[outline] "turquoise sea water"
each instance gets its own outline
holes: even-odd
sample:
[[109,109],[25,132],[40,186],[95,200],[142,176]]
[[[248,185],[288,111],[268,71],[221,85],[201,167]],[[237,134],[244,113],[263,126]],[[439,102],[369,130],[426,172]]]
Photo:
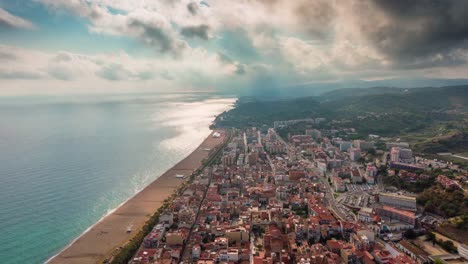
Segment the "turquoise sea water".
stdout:
[[42,263],[58,252],[88,228],[121,203],[126,200],[192,151],[209,133],[208,127],[215,115],[229,108],[234,100],[210,97],[206,94],[183,94],[147,95],[35,97],[0,98],[0,263],[8,264],[19,263]]

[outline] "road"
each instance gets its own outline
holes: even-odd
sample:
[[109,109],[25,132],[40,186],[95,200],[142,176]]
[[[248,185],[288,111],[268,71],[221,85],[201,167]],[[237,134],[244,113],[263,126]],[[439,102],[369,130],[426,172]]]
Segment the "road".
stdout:
[[[301,153],[300,158],[303,163],[309,166],[318,177],[319,179],[326,188],[325,193],[325,201],[327,208],[333,212],[340,220],[349,221],[347,215],[339,207],[338,209],[337,203],[334,196],[334,192],[333,188],[325,177],[327,176],[322,174],[310,160],[306,159]],[[277,134],[275,130],[273,130],[276,135],[276,137],[280,142],[286,146],[289,152],[290,145],[286,142]],[[357,220],[356,216],[353,214],[355,222]]]
[[[187,251],[188,245],[191,241],[191,237],[193,232],[194,227],[198,224],[200,213],[201,208],[206,198],[207,193],[212,180],[212,172],[210,172],[209,181],[204,192],[203,196],[198,208],[193,224],[192,224],[186,239],[183,245],[181,250],[180,255],[182,262],[180,263],[191,263],[191,252]],[[220,155],[228,143],[231,142],[233,136],[233,132],[229,132],[228,135],[223,143],[216,151],[212,156],[209,161],[204,164],[201,169],[200,172],[208,166],[211,166],[213,161]]]
[[247,139],[245,131],[243,134],[244,148],[244,158],[243,163],[246,164],[247,164],[248,156],[248,144]]
[[189,251],[186,252],[186,249],[190,246],[194,246],[192,245],[191,244],[191,238],[193,231],[194,228],[198,223],[200,216],[201,207],[203,206],[204,201],[205,201],[208,190],[211,183],[212,177],[212,173],[210,173],[209,181],[205,191],[204,192],[202,199],[198,207],[198,208],[193,224],[192,224],[184,244],[183,245],[180,254],[182,262],[183,263],[190,263],[192,262],[191,255]]
[[468,157],[466,157],[458,155],[450,155],[453,157],[460,158],[461,159],[468,160]]

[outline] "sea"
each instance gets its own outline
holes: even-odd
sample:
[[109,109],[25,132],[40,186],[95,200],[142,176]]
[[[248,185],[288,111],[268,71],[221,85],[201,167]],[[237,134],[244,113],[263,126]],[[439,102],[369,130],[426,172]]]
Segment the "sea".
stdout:
[[139,191],[195,149],[210,132],[209,126],[216,115],[231,108],[235,99],[207,93],[175,93],[171,94],[72,95],[0,97],[0,263],[6,264],[27,263],[43,263],[56,254],[96,222]]

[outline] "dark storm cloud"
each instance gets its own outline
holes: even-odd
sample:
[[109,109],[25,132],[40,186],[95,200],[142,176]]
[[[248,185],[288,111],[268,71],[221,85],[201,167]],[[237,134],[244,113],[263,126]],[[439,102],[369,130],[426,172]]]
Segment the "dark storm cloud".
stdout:
[[[460,49],[464,50],[468,48],[468,1],[462,0],[426,0],[414,1],[392,0],[373,0],[373,5],[377,10],[383,12],[389,20],[389,23],[381,24],[377,20],[381,18],[375,16],[371,19],[367,19],[368,15],[362,14],[361,29],[365,35],[375,46],[379,50],[393,59],[405,64],[412,64],[416,60],[429,63],[433,62],[432,57],[437,56],[437,61],[443,64],[456,64],[461,61],[451,54],[454,50]],[[374,12],[371,8],[368,12]],[[369,14],[371,18],[373,14]]]
[[196,15],[198,12],[198,7],[197,3],[193,2],[192,2],[187,5],[187,9],[192,15]]
[[295,8],[294,11],[297,16],[298,21],[301,25],[306,33],[314,37],[319,37],[323,38],[332,33],[331,27],[336,15],[333,5],[332,1],[308,1],[298,2],[298,4]]
[[235,73],[239,75],[244,75],[246,72],[246,66],[243,64],[238,64],[236,65],[236,69]]
[[130,28],[136,29],[142,31],[142,38],[147,45],[154,47],[160,52],[164,53],[168,52],[172,52],[173,54],[177,54],[185,47],[182,43],[177,41],[165,30],[164,30],[162,25],[155,23],[148,23],[138,20],[134,19],[129,22]]
[[237,75],[244,75],[246,72],[247,65],[236,62],[228,56],[225,54],[221,52],[218,52],[217,54],[218,60],[222,63],[227,65],[231,65],[235,66],[236,69],[235,72]]
[[209,26],[207,25],[202,24],[202,25],[182,27],[181,32],[182,35],[186,37],[191,38],[197,37],[204,40],[208,40],[209,38]]

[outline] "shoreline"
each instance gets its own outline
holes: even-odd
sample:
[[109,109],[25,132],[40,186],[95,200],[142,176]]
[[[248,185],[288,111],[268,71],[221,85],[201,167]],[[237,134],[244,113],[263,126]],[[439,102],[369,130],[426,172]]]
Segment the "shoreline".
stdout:
[[[213,133],[220,130],[211,130],[210,134],[193,151],[146,186],[141,190],[120,204],[84,231],[81,235],[74,239],[65,247],[44,262],[49,264],[64,263],[95,263],[107,257],[116,249],[126,243],[137,234],[139,230],[159,207],[163,204],[164,200],[172,195],[174,191],[187,181],[190,174],[199,168],[203,165],[203,160],[208,157],[213,149],[223,143],[225,136],[223,132],[221,137],[213,137]],[[184,179],[176,178],[175,174],[182,174],[186,176]],[[128,226],[132,226],[132,232],[127,232]]]

